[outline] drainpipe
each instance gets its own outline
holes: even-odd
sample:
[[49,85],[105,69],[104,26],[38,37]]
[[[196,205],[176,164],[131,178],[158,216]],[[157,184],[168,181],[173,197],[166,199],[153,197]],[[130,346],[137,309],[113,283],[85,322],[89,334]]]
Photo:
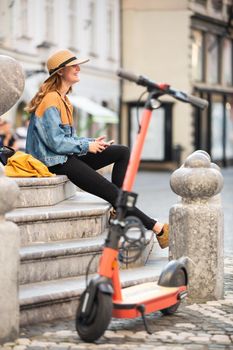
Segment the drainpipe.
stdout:
[[[120,48],[120,67],[124,66],[123,65],[123,0],[119,0],[120,8],[119,28],[120,34],[119,32],[120,42],[119,44]],[[123,82],[121,78],[119,84],[120,89],[119,104],[119,118],[118,131],[118,135],[119,143],[123,142],[122,141],[121,129],[122,121],[121,123],[122,113],[122,106],[123,88]]]

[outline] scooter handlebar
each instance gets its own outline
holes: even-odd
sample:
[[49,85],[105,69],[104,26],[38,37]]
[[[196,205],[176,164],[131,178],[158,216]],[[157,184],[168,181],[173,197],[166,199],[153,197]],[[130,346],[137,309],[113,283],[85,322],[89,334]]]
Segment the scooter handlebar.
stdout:
[[196,96],[191,95],[187,95],[187,98],[188,100],[192,105],[197,107],[201,109],[204,109],[208,107],[209,103],[207,100],[200,98]]
[[131,72],[127,71],[123,69],[119,69],[117,72],[117,75],[122,78],[133,82],[138,83],[139,79],[139,76]]
[[174,98],[183,102],[189,103],[196,107],[201,108],[199,109],[204,109],[209,106],[207,105],[209,104],[207,100],[191,95],[185,93],[171,88],[166,84],[159,84],[152,81],[146,77],[141,75],[137,75],[131,72],[127,71],[123,69],[119,69],[117,72],[117,75],[122,78],[133,82],[139,85],[144,86],[151,89],[156,89],[162,92],[162,94],[167,94],[173,96]]

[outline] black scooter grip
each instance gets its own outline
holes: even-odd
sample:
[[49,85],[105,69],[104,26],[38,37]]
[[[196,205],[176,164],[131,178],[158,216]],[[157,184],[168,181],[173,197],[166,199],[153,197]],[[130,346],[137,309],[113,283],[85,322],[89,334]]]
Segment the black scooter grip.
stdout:
[[117,71],[117,75],[122,78],[133,82],[138,83],[139,79],[139,76],[134,74],[134,73],[127,71],[123,70],[125,69],[120,69],[118,70]]
[[192,105],[197,107],[203,109],[207,108],[209,104],[208,101],[199,97],[191,95],[187,95],[187,98],[188,100]]

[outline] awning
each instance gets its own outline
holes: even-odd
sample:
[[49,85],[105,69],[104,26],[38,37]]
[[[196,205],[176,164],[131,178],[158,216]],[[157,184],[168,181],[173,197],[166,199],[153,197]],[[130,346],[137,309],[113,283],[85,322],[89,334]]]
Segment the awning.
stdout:
[[20,99],[21,102],[22,100],[27,103],[33,98],[38,91],[38,90],[40,86],[43,82],[45,80],[46,76],[44,73],[37,73],[39,74],[35,74],[25,79],[25,84],[24,91]]
[[[68,97],[71,102],[73,106],[86,112],[92,115],[95,122],[101,123],[118,124],[118,115],[114,112],[108,108],[104,107],[88,98],[84,96],[74,95],[68,95]],[[24,91],[19,101],[24,101],[27,103],[33,98],[37,91],[38,91],[39,87],[46,77],[44,73],[39,73],[27,78],[25,81],[25,86]]]
[[116,113],[107,108],[102,106],[88,98],[83,96],[71,95],[67,96],[73,105],[73,106],[86,112],[92,115],[94,121],[100,123],[104,123],[117,124],[118,122],[118,117]]

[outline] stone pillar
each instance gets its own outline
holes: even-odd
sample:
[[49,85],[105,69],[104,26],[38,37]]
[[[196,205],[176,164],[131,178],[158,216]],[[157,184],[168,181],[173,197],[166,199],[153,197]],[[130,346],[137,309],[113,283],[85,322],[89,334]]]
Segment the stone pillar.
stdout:
[[17,199],[19,193],[19,189],[15,181],[3,175],[3,171],[0,166],[0,243],[0,317],[0,344],[16,338],[19,331],[19,309],[18,286],[19,260],[19,230],[16,224],[9,221],[5,221],[4,215],[13,208],[14,204]]
[[[5,221],[5,213],[12,209],[19,193],[19,189],[15,181],[4,176],[2,168],[0,166],[0,344],[14,339],[18,336],[19,328],[19,309],[18,286],[19,256],[19,229],[14,223]],[[0,116],[5,113],[15,104],[22,94],[24,86],[24,76],[22,67],[16,60],[8,56],[0,55]]]
[[169,258],[176,259],[186,255],[189,259],[188,261],[189,281],[189,287],[188,302],[204,302],[208,300],[215,300],[223,298],[223,270],[224,266],[223,255],[223,212],[221,204],[220,192],[223,186],[223,178],[217,165],[212,163],[208,154],[203,151],[196,151],[187,158],[184,164],[172,174],[170,182],[172,190],[181,197],[180,202],[171,207],[169,217],[170,227]]
[[23,70],[21,65],[14,59],[8,56],[0,55],[0,117],[10,109],[18,100],[22,94],[24,87],[25,80]]

